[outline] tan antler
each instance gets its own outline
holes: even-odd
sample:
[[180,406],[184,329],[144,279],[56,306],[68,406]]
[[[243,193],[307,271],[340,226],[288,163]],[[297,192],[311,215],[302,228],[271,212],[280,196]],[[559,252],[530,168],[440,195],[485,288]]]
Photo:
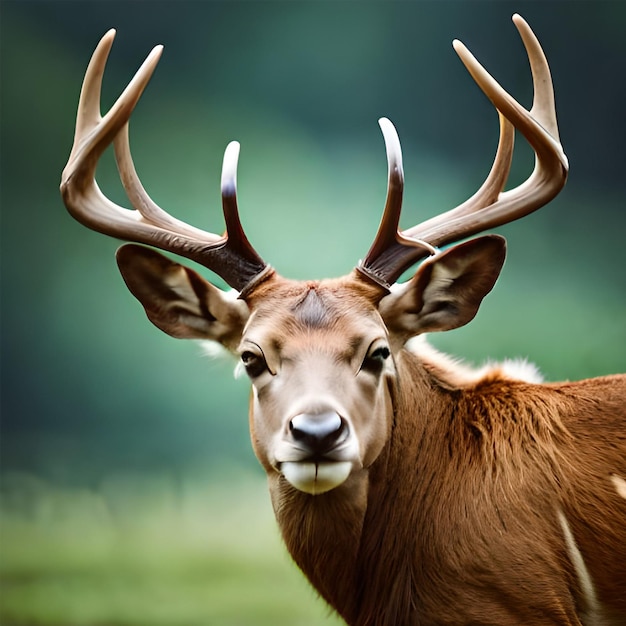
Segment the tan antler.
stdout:
[[[154,48],[116,102],[103,118],[100,113],[101,84],[106,63],[116,32],[111,29],[101,40],[94,53],[85,74],[78,109],[74,142],[68,162],[62,174],[61,193],[67,209],[79,222],[92,229],[114,237],[146,244],[177,254],[197,262],[218,274],[233,288],[242,291],[270,269],[255,251],[247,239],[240,223],[236,195],[236,172],[240,144],[231,142],[225,150],[221,184],[223,211],[226,225],[226,234],[221,236],[198,229],[174,218],[152,201],[139,180],[131,157],[128,134],[128,123],[132,112],[158,63],[162,50],[161,45]],[[114,143],[116,160],[122,183],[134,210],[124,208],[114,203],[102,194],[95,180],[95,172],[99,158],[110,143]]]
[[[532,108],[528,111],[509,95],[483,67],[459,40],[452,42],[455,50],[476,82],[497,109],[500,122],[500,139],[492,168],[485,182],[473,196],[457,207],[402,232],[398,231],[403,189],[403,176],[400,144],[395,129],[389,120],[380,120],[387,150],[388,164],[388,187],[386,204],[377,235],[366,257],[358,266],[358,270],[384,288],[389,288],[412,264],[433,252],[433,246],[441,246],[525,216],[548,203],[563,187],[567,178],[568,162],[559,139],[552,82],[548,63],[538,40],[526,22],[517,14],[512,18],[521,36],[528,55],[533,79],[534,97]],[[515,127],[523,134],[535,151],[535,167],[529,178],[514,189],[503,191],[509,174],[513,152]]]

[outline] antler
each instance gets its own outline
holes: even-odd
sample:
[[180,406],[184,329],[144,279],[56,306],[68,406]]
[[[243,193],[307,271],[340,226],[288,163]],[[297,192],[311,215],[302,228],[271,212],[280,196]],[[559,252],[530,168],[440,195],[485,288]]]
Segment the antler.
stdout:
[[[119,238],[147,244],[182,256],[197,262],[218,274],[233,288],[242,291],[270,270],[247,240],[239,219],[236,192],[236,173],[240,145],[234,141],[227,146],[224,156],[221,184],[223,210],[227,232],[222,236],[198,229],[174,218],[158,206],[149,196],[140,182],[131,157],[128,134],[129,119],[160,58],[162,46],[155,47],[116,102],[103,118],[100,113],[100,96],[103,73],[116,31],[110,30],[101,40],[93,55],[86,72],[79,101],[74,142],[68,162],[62,174],[61,193],[67,209],[80,222],[91,229]],[[95,173],[98,161],[104,151],[113,141],[120,178],[134,210],[126,209],[114,203],[102,194],[95,180]]]
[[[452,42],[455,50],[476,82],[497,109],[500,123],[500,137],[495,159],[487,179],[475,194],[459,206],[402,232],[398,231],[403,189],[402,158],[398,136],[391,122],[384,118],[379,121],[385,140],[388,162],[388,186],[386,204],[377,235],[365,259],[356,269],[387,290],[402,273],[417,261],[433,252],[433,246],[441,246],[520,218],[547,204],[563,187],[567,178],[568,162],[559,139],[552,82],[548,64],[538,40],[526,22],[517,13],[512,20],[521,36],[528,55],[533,79],[534,97],[532,108],[528,111],[509,95],[483,67],[459,40]],[[535,167],[529,178],[517,187],[503,192],[509,174],[513,152],[515,127],[523,134],[535,151]]]

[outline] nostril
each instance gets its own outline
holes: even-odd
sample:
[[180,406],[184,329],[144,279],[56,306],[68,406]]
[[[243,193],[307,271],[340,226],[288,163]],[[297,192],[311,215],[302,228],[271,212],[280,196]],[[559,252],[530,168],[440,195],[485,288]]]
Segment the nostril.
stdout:
[[319,453],[327,451],[335,445],[343,438],[347,437],[348,429],[347,422],[335,412],[327,412],[319,414],[300,414],[291,419],[289,423],[289,427],[292,437],[297,441],[305,445],[315,452]]

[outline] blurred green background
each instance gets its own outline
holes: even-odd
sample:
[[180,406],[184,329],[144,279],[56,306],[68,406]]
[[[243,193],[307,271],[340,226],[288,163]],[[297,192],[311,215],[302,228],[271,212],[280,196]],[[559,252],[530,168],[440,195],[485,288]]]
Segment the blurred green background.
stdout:
[[[154,44],[166,45],[161,63],[133,117],[130,140],[139,174],[152,197],[179,218],[216,233],[221,231],[219,180],[222,152],[229,140],[240,140],[239,197],[245,229],[261,255],[284,275],[298,279],[346,274],[370,246],[384,202],[387,162],[376,119],[385,114],[396,123],[403,145],[406,179],[403,225],[408,226],[465,200],[485,178],[497,143],[497,117],[454,54],[449,42],[458,36],[515,97],[529,107],[532,93],[525,53],[509,17],[521,12],[539,36],[553,71],[561,135],[571,165],[570,180],[560,196],[540,212],[498,230],[509,239],[509,257],[500,281],[470,326],[432,339],[437,346],[472,362],[517,355],[534,361],[549,380],[572,379],[626,370],[625,185],[626,97],[626,2],[591,2],[189,2],[3,1],[0,6],[2,281],[2,495],[0,624],[101,625],[314,624],[335,622],[289,560],[279,541],[263,480],[247,438],[247,381],[234,379],[232,359],[208,359],[195,343],[172,340],[151,325],[118,276],[113,257],[117,242],[84,229],[67,215],[58,193],[60,174],[70,150],[80,83],[92,50],[107,28],[119,30],[104,79],[103,108],[110,106]],[[99,184],[117,203],[125,202],[111,157],[99,169]],[[511,184],[527,178],[533,156],[520,138]]]

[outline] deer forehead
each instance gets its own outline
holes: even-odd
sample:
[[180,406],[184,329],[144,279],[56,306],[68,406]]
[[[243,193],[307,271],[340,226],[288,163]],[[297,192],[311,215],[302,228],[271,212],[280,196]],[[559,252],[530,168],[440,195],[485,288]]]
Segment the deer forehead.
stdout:
[[299,283],[292,283],[281,289],[272,290],[270,294],[252,299],[250,317],[243,332],[242,347],[247,342],[253,342],[265,349],[281,354],[281,358],[298,358],[305,354],[320,353],[332,354],[337,360],[349,360],[366,349],[373,340],[386,337],[386,328],[378,312],[376,298],[364,294],[360,286],[341,280],[335,280]]

